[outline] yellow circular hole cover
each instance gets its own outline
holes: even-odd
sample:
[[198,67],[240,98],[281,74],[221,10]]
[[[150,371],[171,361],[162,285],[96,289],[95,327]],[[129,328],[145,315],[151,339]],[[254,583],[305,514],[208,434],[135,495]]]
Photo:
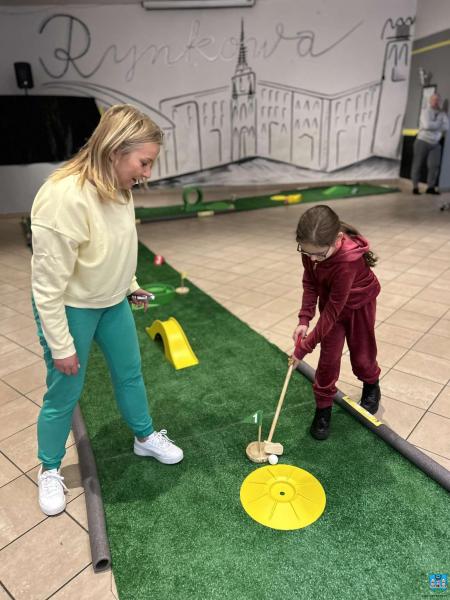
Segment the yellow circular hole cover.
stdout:
[[293,530],[306,527],[316,521],[323,513],[326,503],[325,491],[319,481],[310,473],[300,468],[290,465],[280,464],[282,465],[266,466],[257,469],[248,475],[241,486],[240,499],[243,507],[250,517],[265,526],[280,530]]

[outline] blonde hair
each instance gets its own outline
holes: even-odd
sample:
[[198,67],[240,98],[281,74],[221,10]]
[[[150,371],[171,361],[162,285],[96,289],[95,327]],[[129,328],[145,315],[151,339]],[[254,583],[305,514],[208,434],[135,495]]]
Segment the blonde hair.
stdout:
[[51,175],[49,179],[57,181],[71,175],[79,175],[79,182],[81,187],[88,179],[96,188],[101,200],[115,200],[118,189],[118,182],[112,158],[114,152],[127,153],[131,151],[141,144],[150,142],[162,145],[164,133],[152,119],[131,105],[124,104],[112,106],[104,112],[96,128],[87,142],[78,152]]

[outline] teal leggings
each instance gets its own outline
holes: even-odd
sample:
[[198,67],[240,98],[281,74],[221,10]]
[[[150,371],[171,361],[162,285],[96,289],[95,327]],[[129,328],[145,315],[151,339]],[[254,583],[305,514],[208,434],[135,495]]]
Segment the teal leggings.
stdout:
[[125,421],[137,437],[146,437],[153,432],[152,420],[149,413],[146,391],[142,375],[140,352],[134,320],[128,303],[125,298],[120,304],[102,309],[94,309],[66,307],[66,313],[70,332],[73,338],[79,360],[81,366],[77,375],[68,376],[55,369],[51,353],[43,334],[37,310],[33,304],[40,342],[44,350],[44,356],[47,368],[47,388],[38,420],[38,458],[42,461],[44,469],[59,468],[65,453],[65,446],[71,427],[73,413],[82,391],[92,340],[96,341],[104,354],[110,371],[116,399],[120,411]]

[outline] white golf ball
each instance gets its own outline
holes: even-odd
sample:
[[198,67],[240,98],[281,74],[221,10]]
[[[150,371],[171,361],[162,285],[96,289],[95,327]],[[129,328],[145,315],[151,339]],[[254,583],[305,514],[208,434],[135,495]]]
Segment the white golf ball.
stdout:
[[278,456],[274,454],[270,454],[268,458],[268,462],[272,465],[274,465],[278,463]]

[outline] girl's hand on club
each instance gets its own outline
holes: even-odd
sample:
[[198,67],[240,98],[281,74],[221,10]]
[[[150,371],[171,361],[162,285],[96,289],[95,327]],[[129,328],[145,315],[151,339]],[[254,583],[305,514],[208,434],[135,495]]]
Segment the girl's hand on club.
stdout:
[[76,352],[74,355],[61,359],[53,359],[54,366],[57,370],[64,374],[69,376],[72,375],[77,375],[80,368],[79,360]]
[[298,325],[294,332],[292,337],[294,341],[295,344],[297,344],[298,338],[303,339],[306,337],[308,329],[308,325]]
[[290,363],[291,364],[292,364],[295,370],[301,361],[300,360],[296,358],[294,354],[292,354],[289,359]]

